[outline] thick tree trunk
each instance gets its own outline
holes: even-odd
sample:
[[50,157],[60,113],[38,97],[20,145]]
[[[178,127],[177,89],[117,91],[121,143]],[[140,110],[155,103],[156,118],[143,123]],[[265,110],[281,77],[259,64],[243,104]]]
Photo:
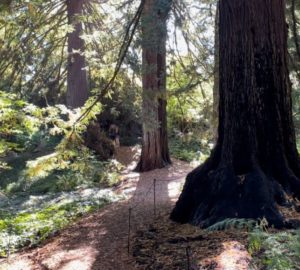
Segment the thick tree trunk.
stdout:
[[88,87],[87,76],[85,68],[85,58],[84,53],[85,47],[84,40],[80,38],[82,31],[82,24],[79,20],[78,16],[82,15],[83,11],[84,0],[67,0],[68,23],[74,27],[74,31],[68,34],[68,64],[67,87],[67,105],[73,108],[75,108],[83,106],[88,97]]
[[216,142],[217,139],[217,134],[218,125],[219,97],[219,0],[217,3],[215,19],[215,41],[214,66],[214,76],[213,97],[213,110],[212,119],[213,135]]
[[147,171],[163,167],[171,163],[168,147],[167,127],[166,104],[166,46],[167,28],[166,24],[171,2],[170,0],[146,0],[143,12],[142,22],[143,42],[143,130],[143,137],[141,157],[136,169],[138,171]]
[[197,168],[188,175],[183,191],[171,215],[172,220],[184,223],[188,222],[205,227],[228,218],[250,218],[256,219],[265,217],[271,225],[278,227],[284,226],[285,222],[277,206],[282,205],[287,205],[286,194],[291,194],[300,198],[300,168],[292,116],[291,91],[287,67],[287,28],[285,18],[285,0],[220,0],[220,94],[218,140],[217,144],[210,157],[203,165]]

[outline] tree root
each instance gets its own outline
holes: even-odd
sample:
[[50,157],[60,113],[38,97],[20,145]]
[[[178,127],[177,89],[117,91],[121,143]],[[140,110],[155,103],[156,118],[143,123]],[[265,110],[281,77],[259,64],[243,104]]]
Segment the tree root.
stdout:
[[[243,175],[236,175],[230,166],[220,167],[214,170],[210,169],[210,160],[208,163],[192,171],[188,176],[182,193],[171,214],[171,219],[181,223],[188,223],[205,228],[224,220],[230,218],[261,219],[265,218],[268,222],[269,226],[273,226],[277,228],[290,227],[285,221],[277,206],[291,207],[291,203],[287,199],[285,187],[273,177],[266,174],[260,169],[256,168],[252,171]],[[300,186],[300,182],[298,178],[294,176],[284,180],[289,182],[290,191],[297,191]],[[290,171],[287,175],[291,176]]]

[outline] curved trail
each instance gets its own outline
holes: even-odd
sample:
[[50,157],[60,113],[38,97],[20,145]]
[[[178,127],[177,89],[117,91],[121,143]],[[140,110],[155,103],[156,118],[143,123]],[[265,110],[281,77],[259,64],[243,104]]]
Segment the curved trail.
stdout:
[[124,184],[116,191],[129,195],[129,200],[116,203],[106,206],[95,213],[84,217],[74,224],[64,230],[57,236],[52,238],[46,243],[40,247],[11,256],[9,264],[5,262],[0,265],[0,269],[15,270],[93,270],[134,270],[139,269],[134,263],[133,258],[127,254],[128,208],[132,207],[132,234],[141,227],[146,226],[152,222],[153,218],[153,179],[157,178],[156,191],[156,203],[158,211],[166,208],[173,204],[177,197],[186,175],[192,169],[189,164],[184,162],[175,160],[173,166],[145,173],[132,173],[138,154],[137,149],[128,147],[120,147],[116,158],[127,167],[123,172]]

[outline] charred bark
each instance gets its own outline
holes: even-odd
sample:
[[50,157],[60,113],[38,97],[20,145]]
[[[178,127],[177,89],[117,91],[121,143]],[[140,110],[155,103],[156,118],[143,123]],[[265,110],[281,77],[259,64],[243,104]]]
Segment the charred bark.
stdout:
[[146,0],[144,6],[142,19],[143,51],[143,137],[141,157],[136,169],[138,171],[147,171],[163,167],[171,163],[168,147],[167,127],[166,104],[166,46],[167,28],[166,23],[171,3],[171,0]]
[[68,23],[74,27],[74,31],[68,34],[68,63],[67,86],[67,105],[73,108],[75,108],[83,106],[88,97],[88,85],[87,76],[85,68],[85,58],[84,53],[85,47],[84,40],[80,36],[82,32],[82,24],[80,20],[79,16],[83,14],[84,0],[67,0]]
[[220,0],[220,94],[218,140],[215,148],[207,161],[188,175],[183,191],[176,205],[171,214],[173,220],[183,223],[190,223],[205,227],[228,218],[266,218],[270,224],[280,228],[286,224],[278,208],[278,205],[288,205],[286,193],[300,198],[300,173],[299,160],[292,117],[291,90],[287,65],[287,28],[285,18],[285,0]]

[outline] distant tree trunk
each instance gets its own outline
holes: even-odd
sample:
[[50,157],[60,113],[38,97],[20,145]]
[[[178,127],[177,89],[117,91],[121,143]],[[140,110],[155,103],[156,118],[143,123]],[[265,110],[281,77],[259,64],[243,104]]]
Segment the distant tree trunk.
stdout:
[[74,27],[74,31],[68,34],[68,64],[67,87],[67,105],[73,108],[81,107],[84,104],[88,97],[88,87],[87,76],[85,68],[85,58],[84,54],[85,48],[84,40],[80,38],[82,31],[82,24],[79,19],[78,16],[82,15],[83,11],[84,0],[67,0],[68,23]]
[[299,36],[299,32],[297,31],[297,27],[298,21],[297,23],[296,8],[296,0],[291,0],[291,7],[292,23],[291,28],[292,26],[292,33],[295,46],[297,56],[298,60],[299,62],[300,60],[300,49]]
[[215,19],[215,51],[214,56],[215,60],[214,67],[214,76],[213,97],[213,112],[212,116],[213,134],[215,140],[217,140],[218,117],[218,113],[219,109],[218,110],[219,104],[219,0],[217,3]]
[[215,148],[207,161],[188,175],[183,191],[171,215],[173,220],[183,223],[189,222],[193,224],[205,227],[228,218],[247,218],[256,219],[265,217],[271,225],[278,227],[287,225],[276,204],[288,206],[286,193],[300,198],[300,166],[292,117],[292,109],[291,90],[287,65],[287,27],[285,17],[285,0],[220,0],[220,95],[218,140]]
[[142,20],[143,50],[143,137],[141,157],[136,169],[138,171],[147,171],[163,167],[171,163],[168,147],[167,127],[166,104],[166,46],[167,28],[166,23],[171,4],[171,0],[146,0],[145,3]]

